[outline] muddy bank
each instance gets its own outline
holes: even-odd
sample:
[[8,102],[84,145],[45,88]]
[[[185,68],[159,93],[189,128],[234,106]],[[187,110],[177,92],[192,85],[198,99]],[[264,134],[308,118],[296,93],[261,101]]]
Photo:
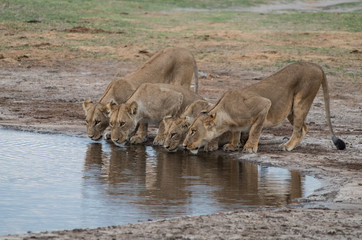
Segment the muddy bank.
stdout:
[[360,239],[362,235],[360,224],[362,220],[361,211],[348,211],[320,209],[296,209],[283,207],[278,209],[262,209],[246,211],[224,213],[194,217],[185,217],[135,224],[131,224],[124,226],[113,226],[105,228],[91,229],[77,229],[66,231],[60,231],[38,234],[31,234],[19,236],[0,237],[0,239],[113,239]]

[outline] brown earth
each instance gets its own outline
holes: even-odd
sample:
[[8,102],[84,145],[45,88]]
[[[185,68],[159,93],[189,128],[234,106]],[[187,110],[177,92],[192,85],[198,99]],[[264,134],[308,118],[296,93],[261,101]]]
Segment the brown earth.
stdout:
[[[307,118],[308,134],[299,146],[291,152],[279,151],[278,146],[282,137],[291,135],[291,126],[285,121],[281,126],[263,131],[258,154],[245,154],[240,151],[228,155],[234,159],[299,170],[303,173],[322,179],[325,185],[310,196],[300,200],[300,204],[278,208],[263,208],[193,217],[185,217],[96,229],[81,229],[15,236],[2,236],[0,239],[73,239],[77,238],[92,239],[265,239],[362,239],[362,102],[361,55],[362,33],[331,32],[308,32],[300,33],[300,38],[291,37],[289,33],[275,33],[271,31],[260,31],[252,34],[235,31],[208,31],[198,32],[200,40],[182,43],[175,40],[175,46],[190,48],[195,54],[200,71],[204,77],[200,77],[199,93],[207,99],[214,102],[227,90],[250,85],[276,71],[275,64],[291,59],[301,59],[314,62],[322,62],[332,69],[326,69],[330,89],[332,120],[336,134],[347,142],[347,149],[343,151],[336,150],[330,139],[325,119],[323,98],[320,91]],[[80,51],[99,52],[115,51],[122,59],[130,59],[129,61],[91,60],[77,56],[69,50],[59,50],[63,44],[57,40],[53,31],[43,32],[44,42],[33,41],[35,38],[31,32],[10,32],[3,39],[9,44],[15,46],[27,44],[27,48],[8,48],[0,53],[0,125],[7,128],[85,136],[84,114],[80,104],[87,97],[98,100],[108,83],[117,75],[123,76],[136,70],[148,57],[142,54],[146,47],[133,45],[118,47],[82,47]],[[348,53],[323,56],[310,52],[297,56],[292,52],[263,49],[256,42],[266,41],[281,45],[286,44],[321,46],[328,48],[348,49]],[[89,38],[100,30],[73,28],[66,33],[68,38]],[[233,39],[244,39],[248,44],[233,41]],[[213,53],[215,49],[223,49],[222,54]],[[312,41],[302,41],[307,34]],[[343,66],[348,72],[339,71],[339,66]],[[255,66],[261,66],[261,70],[256,70]]]

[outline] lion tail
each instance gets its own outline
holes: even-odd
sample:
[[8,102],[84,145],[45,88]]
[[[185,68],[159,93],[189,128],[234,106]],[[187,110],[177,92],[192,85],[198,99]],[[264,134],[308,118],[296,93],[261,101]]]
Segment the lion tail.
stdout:
[[328,127],[329,127],[331,137],[334,144],[339,150],[344,150],[346,147],[345,142],[339,138],[334,135],[336,134],[334,134],[331,122],[330,111],[330,107],[329,103],[330,103],[328,86],[327,79],[325,74],[323,70],[322,69],[323,74],[323,78],[322,83],[323,93],[325,105],[326,118]]
[[196,93],[198,93],[198,84],[199,82],[198,79],[199,81],[198,76],[198,69],[197,64],[195,58],[194,59],[194,80],[195,84],[194,91]]

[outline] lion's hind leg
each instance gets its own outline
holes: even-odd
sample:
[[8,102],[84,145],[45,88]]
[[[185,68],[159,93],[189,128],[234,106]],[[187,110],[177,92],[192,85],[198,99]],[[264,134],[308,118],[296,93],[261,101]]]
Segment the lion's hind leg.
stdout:
[[302,127],[298,127],[298,125],[294,125],[292,137],[287,142],[280,145],[281,149],[285,151],[290,151],[294,149],[302,140],[305,136],[307,132],[307,127],[305,123],[303,121]]
[[193,77],[194,73],[193,70],[193,66],[190,64],[186,64],[188,65],[184,65],[180,66],[173,70],[172,78],[170,82],[171,84],[183,86],[183,87],[188,88],[190,87]]
[[308,113],[314,98],[309,97],[304,99],[300,97],[297,95],[295,98],[292,112],[288,115],[288,119],[289,121],[293,126],[293,132],[291,138],[287,142],[280,145],[281,149],[286,151],[290,151],[294,149],[302,140],[305,136],[307,132],[308,129],[304,121]]

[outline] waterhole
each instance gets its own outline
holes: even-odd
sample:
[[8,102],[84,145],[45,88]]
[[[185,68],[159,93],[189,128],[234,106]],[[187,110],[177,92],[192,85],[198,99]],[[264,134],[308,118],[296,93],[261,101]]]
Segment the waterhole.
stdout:
[[320,186],[320,182],[315,178],[303,175],[298,172],[279,168],[261,166],[232,159],[222,152],[204,153],[195,156],[186,152],[170,153],[159,147],[137,145],[121,148],[105,142],[95,143],[85,138],[42,134],[0,129],[0,235],[79,228],[88,228],[124,224],[179,216],[208,214],[269,205],[278,206],[296,201],[297,198],[307,196]]

